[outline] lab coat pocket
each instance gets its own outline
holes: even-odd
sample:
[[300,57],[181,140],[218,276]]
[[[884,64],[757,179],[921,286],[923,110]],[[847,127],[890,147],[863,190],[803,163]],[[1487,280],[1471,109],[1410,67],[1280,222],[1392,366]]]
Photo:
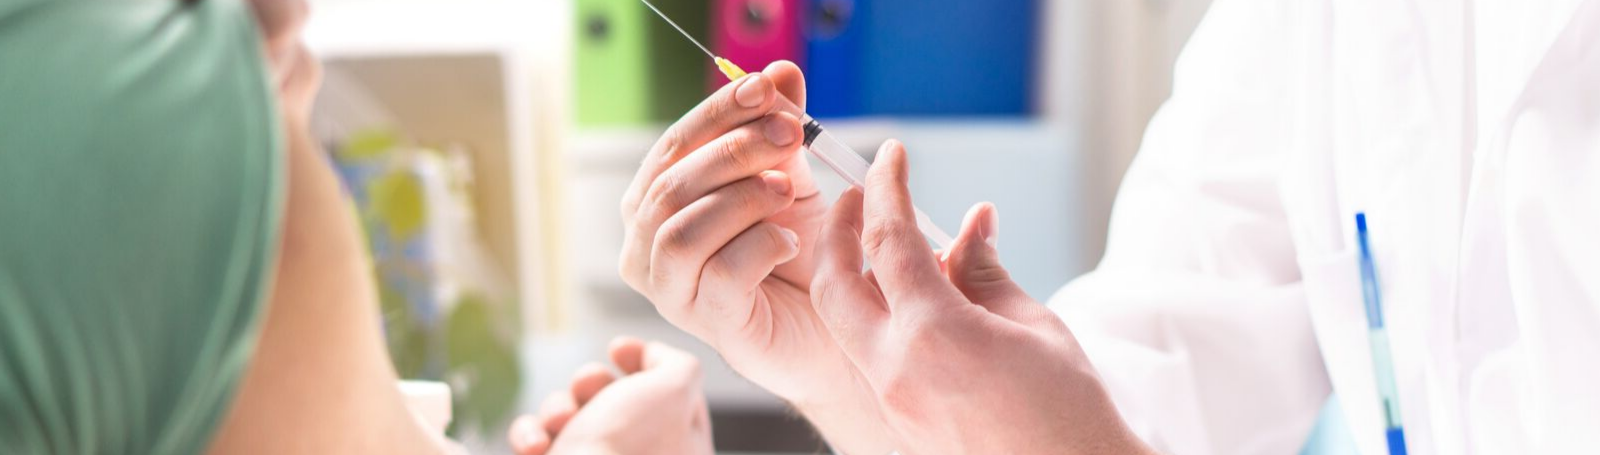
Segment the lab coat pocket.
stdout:
[[1333,389],[1344,411],[1346,421],[1362,453],[1383,453],[1386,447],[1383,437],[1382,417],[1372,368],[1367,326],[1362,299],[1357,250],[1352,247],[1330,253],[1302,254],[1298,258],[1313,327]]

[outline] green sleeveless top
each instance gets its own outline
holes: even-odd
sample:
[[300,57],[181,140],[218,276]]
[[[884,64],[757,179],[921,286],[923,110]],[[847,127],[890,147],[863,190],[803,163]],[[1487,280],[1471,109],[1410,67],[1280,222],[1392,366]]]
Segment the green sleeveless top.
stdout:
[[0,453],[197,453],[205,450],[227,412],[253,349],[277,251],[284,176],[275,102],[251,8],[239,0],[0,0]]

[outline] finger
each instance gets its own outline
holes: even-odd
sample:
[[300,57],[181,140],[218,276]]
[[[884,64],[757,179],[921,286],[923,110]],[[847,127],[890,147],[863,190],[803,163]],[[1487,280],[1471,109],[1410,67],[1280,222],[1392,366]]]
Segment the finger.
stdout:
[[650,150],[625,195],[623,202],[623,216],[628,216],[636,211],[648,189],[658,176],[691,152],[732,130],[767,115],[774,108],[777,91],[772,78],[759,73],[753,73],[733,83],[726,84],[673,124]]
[[1018,305],[1034,305],[1024,290],[1011,279],[1007,270],[1001,265],[996,247],[998,236],[998,212],[992,204],[982,202],[972,208],[964,220],[962,228],[953,244],[949,258],[949,277],[951,282],[971,301],[1000,316],[1015,320],[1019,316]]
[[599,363],[589,363],[580,368],[571,381],[570,389],[575,403],[580,408],[586,404],[598,393],[615,379],[611,372]]
[[562,390],[549,395],[541,405],[538,417],[545,432],[553,438],[557,436],[571,418],[576,414],[578,407],[570,390]]
[[322,65],[304,44],[298,44],[294,47],[293,56],[293,61],[289,66],[279,88],[287,105],[283,107],[302,120],[309,119],[314,100],[322,80]]
[[[270,62],[275,68],[280,70],[292,60],[295,46],[299,43],[300,35],[309,17],[309,3],[305,0],[251,0],[250,4],[256,18]],[[281,80],[282,73],[279,74],[277,80]]]
[[863,257],[861,242],[863,196],[856,188],[849,188],[834,205],[826,219],[816,251],[818,266],[816,278],[812,282],[810,293],[815,310],[826,328],[849,357],[859,361],[865,347],[870,345],[880,325],[888,316],[886,305],[878,291],[861,272]]
[[[629,224],[621,266],[623,278],[640,290],[648,285],[647,272],[651,269],[650,252],[662,223],[710,193],[742,179],[747,179],[798,155],[800,131],[798,120],[787,114],[776,114],[760,122],[745,126],[706,145],[706,149],[669,170],[650,185],[645,203],[637,208],[637,212],[624,215]],[[794,182],[787,179],[789,198],[794,191]]]
[[760,222],[741,233],[710,258],[700,276],[697,301],[713,306],[707,310],[717,315],[716,320],[729,322],[724,327],[750,321],[751,309],[750,304],[755,301],[754,296],[761,284],[777,265],[795,258],[799,254],[798,236],[795,232],[769,222]]
[[508,429],[508,442],[516,455],[542,455],[550,448],[551,438],[542,427],[538,418],[530,415],[525,415],[514,420]]
[[771,77],[779,93],[804,111],[806,104],[806,89],[804,75],[800,68],[793,62],[785,60],[779,60],[768,65],[762,72]]
[[[798,66],[791,62],[780,60],[769,65],[762,73],[771,76],[780,94],[791,101],[803,110],[806,105],[806,91],[804,77]],[[773,169],[788,173],[794,182],[797,200],[820,195],[804,153],[797,153]]]
[[[714,254],[747,229],[792,204],[792,186],[785,174],[769,171],[720,189],[698,200],[662,224],[651,243],[647,285],[665,302],[690,302],[697,294],[706,263]],[[672,310],[689,311],[689,307]]]
[[652,213],[669,215],[715,189],[774,167],[799,154],[800,140],[803,134],[798,118],[786,113],[777,113],[743,126],[706,144],[697,151],[663,172],[647,187],[641,207],[634,216],[639,217]]
[[644,345],[641,355],[641,369],[637,374],[663,378],[662,382],[673,386],[683,392],[698,391],[701,375],[701,369],[699,359],[687,352],[659,342],[649,342]]
[[[804,75],[798,66],[791,61],[781,60],[770,64],[761,73],[771,76],[780,95],[788,99],[803,111],[806,105],[806,91]],[[816,185],[804,153],[797,153],[774,168],[790,175],[795,187],[797,200],[819,195],[820,191]]]
[[643,368],[643,353],[645,345],[643,341],[632,337],[620,336],[612,340],[608,349],[612,362],[626,375],[637,373]]
[[938,260],[917,226],[908,186],[908,165],[903,145],[891,139],[881,149],[866,178],[865,215],[862,242],[868,261],[877,272],[877,279],[892,312],[901,311],[900,304],[924,300],[939,301],[936,296],[957,294],[939,271]]

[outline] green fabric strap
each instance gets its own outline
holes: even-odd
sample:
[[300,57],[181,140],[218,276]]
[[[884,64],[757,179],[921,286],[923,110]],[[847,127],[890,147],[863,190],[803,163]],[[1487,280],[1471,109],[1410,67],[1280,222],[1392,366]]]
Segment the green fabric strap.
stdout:
[[275,258],[282,205],[283,166],[275,103],[250,7],[237,0],[213,0],[185,3],[174,0],[0,0],[0,451],[8,453],[194,453],[204,451],[227,412],[254,345]]

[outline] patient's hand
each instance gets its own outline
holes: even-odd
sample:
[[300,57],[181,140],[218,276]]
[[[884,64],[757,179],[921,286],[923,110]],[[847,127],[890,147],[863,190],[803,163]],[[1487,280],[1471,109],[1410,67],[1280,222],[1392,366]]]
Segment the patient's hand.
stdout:
[[701,387],[699,361],[692,355],[660,343],[646,343],[632,338],[618,338],[611,343],[610,354],[613,362],[625,375],[616,378],[602,365],[595,363],[585,366],[576,374],[569,390],[556,393],[546,399],[539,414],[520,417],[511,426],[508,437],[514,451],[519,455],[562,454],[712,454],[712,447],[709,417]]
[[289,128],[303,128],[309,119],[311,107],[321,80],[321,66],[301,39],[301,32],[309,16],[309,6],[306,0],[249,0],[250,5],[255,14],[259,31],[262,35],[263,50],[277,93],[280,108]]

